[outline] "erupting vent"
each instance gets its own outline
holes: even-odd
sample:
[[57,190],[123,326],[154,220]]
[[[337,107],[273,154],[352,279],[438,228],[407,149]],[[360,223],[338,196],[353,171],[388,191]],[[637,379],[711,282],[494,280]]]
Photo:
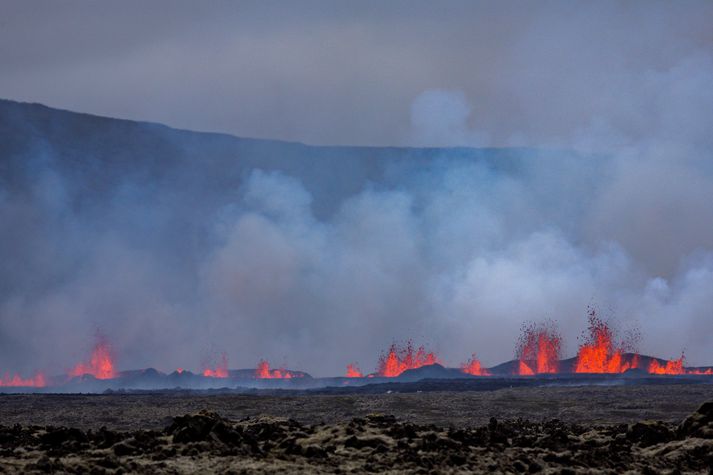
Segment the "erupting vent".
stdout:
[[353,378],[359,378],[363,377],[363,374],[359,368],[356,363],[347,364],[346,377]]
[[[626,334],[623,340],[619,339],[611,325],[597,316],[596,311],[591,308],[588,313],[588,326],[574,359],[561,360],[562,339],[555,322],[550,320],[538,323],[527,323],[522,327],[515,351],[516,359],[492,368],[485,368],[474,354],[457,369],[449,368],[437,368],[426,372],[430,377],[439,378],[441,374],[448,378],[457,377],[459,370],[462,376],[506,376],[513,375],[529,377],[546,374],[568,374],[575,373],[608,374],[622,373],[633,368],[652,375],[704,375],[713,376],[713,367],[686,368],[684,355],[677,359],[664,360],[639,354],[634,350],[639,337],[637,332]],[[404,344],[393,342],[385,352],[380,353],[375,373],[364,374],[356,363],[347,364],[345,378],[393,378],[402,375],[405,371],[442,363],[438,355],[422,346],[415,347],[410,339]],[[255,369],[229,371],[227,355],[223,352],[214,364],[204,365],[200,374],[206,378],[228,379],[226,386],[245,380],[281,379],[286,380],[301,378],[299,382],[307,382],[312,379],[306,373],[279,368],[271,368],[267,360],[261,359]],[[128,378],[137,373],[129,371],[121,374],[117,371],[111,346],[103,337],[99,336],[88,361],[76,364],[67,374],[71,377],[90,375],[101,380]],[[84,381],[73,381],[65,377],[46,378],[44,372],[37,372],[33,377],[23,378],[20,374],[7,372],[0,379],[0,387],[13,387],[40,388],[55,384],[82,384]],[[190,385],[196,375],[179,367],[174,372]],[[140,374],[161,375],[156,370]]]
[[474,353],[469,360],[461,365],[461,369],[464,373],[477,376],[486,376],[491,374],[484,368],[483,368],[479,360],[477,359]]
[[405,347],[401,347],[396,343],[392,343],[387,353],[380,355],[377,372],[377,376],[388,377],[394,377],[398,376],[406,370],[419,368],[423,366],[439,363],[437,356],[432,352],[427,352],[423,346],[415,350],[411,341],[409,340]]
[[91,375],[98,379],[111,379],[117,376],[110,346],[103,338],[99,338],[99,340],[94,347],[90,358],[89,362],[80,362],[69,372],[69,376],[74,377],[86,375]]
[[525,324],[522,328],[516,351],[516,356],[518,363],[516,374],[525,375],[555,373],[559,372],[559,362],[561,355],[561,338],[554,321],[547,321],[542,323],[533,323]]
[[588,334],[579,349],[576,361],[575,373],[620,373],[639,367],[639,359],[636,355],[628,362],[623,356],[623,348],[615,343],[613,332],[610,326],[598,317],[595,310],[590,309],[588,316],[589,323]]
[[713,369],[710,368],[705,370],[691,369],[685,368],[685,355],[682,354],[680,358],[673,360],[667,360],[664,364],[660,363],[656,359],[652,359],[647,370],[650,374],[671,375],[681,375],[685,374],[696,375],[713,375]]
[[46,387],[46,382],[45,377],[43,373],[37,373],[31,378],[25,379],[16,373],[11,377],[9,373],[5,373],[5,374],[0,380],[0,387]]
[[205,368],[203,371],[203,376],[217,378],[227,378],[229,374],[228,373],[228,361],[227,357],[225,353],[222,353],[220,359],[215,368]]
[[290,379],[296,377],[301,377],[301,374],[294,373],[283,368],[279,369],[271,369],[268,361],[264,360],[260,360],[257,366],[255,373],[255,377],[259,379]]

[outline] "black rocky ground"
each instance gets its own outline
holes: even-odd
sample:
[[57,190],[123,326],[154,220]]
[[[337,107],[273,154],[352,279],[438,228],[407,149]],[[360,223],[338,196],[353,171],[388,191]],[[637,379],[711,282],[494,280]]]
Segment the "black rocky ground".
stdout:
[[587,425],[626,424],[642,420],[659,420],[676,424],[694,411],[704,401],[713,399],[713,384],[627,385],[591,385],[507,388],[488,391],[427,391],[428,384],[423,385],[424,392],[400,392],[398,386],[382,384],[380,394],[303,394],[285,390],[277,394],[241,394],[198,391],[168,391],[132,394],[0,394],[0,424],[9,425],[63,426],[97,430],[103,426],[113,430],[130,431],[141,429],[161,430],[178,415],[193,413],[206,409],[233,420],[268,415],[294,419],[303,424],[339,423],[374,413],[391,414],[404,421],[424,425],[432,424],[445,427],[474,427],[486,425],[491,417],[501,420],[522,418],[540,422],[552,419]]
[[403,422],[392,416],[375,414],[338,423],[306,425],[290,419],[257,416],[233,422],[209,411],[176,417],[164,430],[115,431],[106,429],[90,430],[49,426],[0,426],[0,472],[120,473],[125,472],[164,473],[215,472],[317,472],[334,473],[357,472],[454,472],[490,471],[520,473],[622,473],[628,471],[643,473],[709,473],[713,468],[713,401],[705,404],[679,424],[646,421],[628,424],[600,425],[567,424],[558,420],[531,422],[522,419],[498,421],[493,417],[486,426],[471,428],[452,428]]

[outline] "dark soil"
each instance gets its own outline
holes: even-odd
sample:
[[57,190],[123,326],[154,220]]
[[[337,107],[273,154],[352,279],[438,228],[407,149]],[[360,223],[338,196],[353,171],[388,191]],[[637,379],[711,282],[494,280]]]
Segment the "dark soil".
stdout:
[[692,385],[608,386],[583,386],[520,388],[472,392],[429,392],[335,395],[294,395],[288,391],[281,396],[266,396],[231,394],[207,395],[203,393],[169,392],[136,394],[88,395],[67,394],[57,395],[44,394],[0,395],[0,425],[62,425],[86,429],[97,429],[103,426],[114,430],[162,429],[173,417],[206,409],[233,420],[264,415],[292,418],[304,424],[334,423],[374,413],[392,414],[402,420],[422,424],[434,424],[442,426],[472,427],[487,424],[490,418],[505,419],[521,418],[538,421],[555,418],[572,423],[600,424],[629,423],[644,419],[679,422],[698,407],[703,401],[713,399],[713,384]]
[[253,396],[189,396],[166,393],[154,395],[21,395],[0,397],[0,472],[141,473],[253,472],[476,472],[489,471],[519,473],[708,473],[713,467],[713,401],[700,406],[702,401],[713,399],[712,386],[622,387],[534,388],[472,393],[429,393],[340,396],[261,397]]

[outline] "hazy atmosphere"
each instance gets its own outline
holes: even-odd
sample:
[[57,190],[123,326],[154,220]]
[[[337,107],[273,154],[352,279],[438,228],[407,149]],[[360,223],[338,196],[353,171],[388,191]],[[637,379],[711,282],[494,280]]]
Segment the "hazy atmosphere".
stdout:
[[[396,339],[426,344],[455,367],[474,353],[488,366],[513,358],[518,331],[525,320],[556,319],[564,336],[564,356],[574,356],[590,304],[613,318],[620,330],[640,329],[639,351],[671,359],[684,353],[689,364],[713,365],[713,5],[709,2],[226,2],[170,2],[0,1],[0,100],[0,203],[0,370],[63,372],[84,355],[98,333],[112,341],[120,368],[199,369],[223,352],[234,368],[252,368],[260,357],[317,375],[343,374],[345,365],[355,361],[371,372],[381,351]],[[131,125],[20,108],[12,101],[40,103],[53,108],[264,140],[253,147],[227,137],[185,134],[144,123]],[[137,152],[108,159],[122,142]],[[101,133],[90,141],[83,120]]]
[[[704,89],[710,72],[713,6],[710,2],[556,2],[392,1],[339,2],[215,1],[208,8],[193,1],[128,1],[117,2],[5,0],[0,1],[0,88],[4,98],[40,102],[50,106],[115,117],[155,121],[182,128],[318,144],[367,145],[519,145],[570,144],[572,140],[604,135],[609,141],[667,138],[676,131],[700,132],[707,129],[698,114],[710,109]],[[451,91],[447,100],[419,96],[432,89]]]

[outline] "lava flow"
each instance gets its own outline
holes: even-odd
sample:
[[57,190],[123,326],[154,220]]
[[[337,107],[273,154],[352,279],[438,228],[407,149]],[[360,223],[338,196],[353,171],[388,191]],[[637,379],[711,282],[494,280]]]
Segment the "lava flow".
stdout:
[[294,377],[300,377],[301,375],[289,371],[285,369],[271,369],[268,361],[261,359],[259,362],[255,371],[255,377],[259,379],[290,379]]
[[540,324],[530,323],[523,326],[516,351],[516,356],[518,360],[518,365],[515,373],[521,375],[530,375],[548,373],[557,373],[559,370],[559,362],[561,355],[561,337],[553,321],[547,321]]
[[686,374],[693,375],[713,375],[713,369],[709,368],[704,370],[698,369],[691,369],[685,368],[685,355],[682,354],[680,358],[677,359],[667,360],[665,364],[659,363],[657,359],[652,359],[647,370],[651,374],[664,375],[682,375]]
[[427,352],[422,345],[415,351],[411,341],[408,341],[405,347],[399,347],[396,343],[392,343],[387,353],[380,355],[377,372],[377,376],[388,377],[394,377],[398,376],[406,370],[420,368],[420,367],[439,363],[437,356],[432,352]]
[[679,375],[687,373],[684,367],[684,356],[682,355],[679,359],[673,360],[669,360],[664,364],[659,363],[657,359],[652,359],[649,365],[648,370],[649,374],[658,374]]
[[359,378],[363,377],[363,374],[359,368],[356,364],[356,363],[347,364],[346,377],[351,378]]
[[515,374],[525,376],[531,376],[535,375],[535,373],[531,368],[531,367],[521,360],[518,360],[516,369],[514,372]]
[[46,387],[46,380],[43,373],[38,372],[31,378],[22,378],[19,374],[15,373],[12,377],[9,373],[6,373],[0,380],[0,387]]
[[98,379],[111,379],[117,377],[111,349],[108,343],[100,338],[93,349],[90,359],[88,363],[80,362],[69,372],[69,376],[73,377],[87,375],[91,375]]
[[217,378],[228,378],[228,362],[227,357],[224,352],[221,356],[220,360],[214,369],[210,368],[205,368],[203,371],[203,376]]
[[[713,376],[713,367],[686,367],[685,354],[681,354],[680,358],[667,360],[638,354],[636,348],[641,334],[636,331],[625,333],[622,338],[615,332],[616,327],[598,316],[591,308],[588,312],[588,327],[581,341],[575,358],[561,360],[562,338],[553,320],[524,324],[515,350],[516,359],[487,369],[474,354],[459,367],[462,375],[505,377],[511,375],[535,377],[546,374],[565,374],[572,378],[572,373],[607,374],[623,373],[631,369],[638,369],[637,373],[667,376],[681,376],[690,375]],[[442,363],[437,355],[423,346],[415,347],[409,339],[405,344],[395,342],[380,354],[376,371],[365,375],[356,363],[347,364],[345,377],[357,381],[340,381],[347,386],[368,382],[368,378],[394,378],[409,370]],[[128,376],[128,383],[135,384],[130,375],[137,374],[160,381],[169,375],[153,370],[118,372],[111,345],[100,335],[87,362],[80,362],[67,373],[72,377],[88,375],[100,380],[118,379],[112,386],[123,387],[123,379]],[[267,379],[288,380],[301,377],[301,382],[308,383],[311,378],[306,372],[288,370],[283,367],[271,368],[268,360],[260,359],[256,368],[229,371],[227,355],[223,353],[202,367],[201,376],[209,378],[229,378],[236,383],[246,383]],[[0,387],[42,388],[56,383],[71,385],[81,389],[85,379],[74,380],[68,378],[46,377],[43,371],[25,379],[15,371],[0,375]],[[419,376],[432,378],[457,376],[458,369],[435,367]],[[194,378],[191,372],[191,378],[181,378],[181,382],[190,383]],[[172,375],[187,372],[178,367]],[[224,383],[214,379],[215,385]]]
[[713,375],[713,368],[709,368],[705,369],[686,369],[686,374],[693,375]]
[[577,357],[574,372],[579,373],[622,373],[630,369],[637,368],[639,361],[637,355],[630,361],[626,361],[621,348],[615,345],[613,332],[609,325],[598,317],[594,310],[590,310],[588,317],[589,321],[589,334],[586,339],[580,346]]
[[482,366],[479,360],[477,359],[474,353],[469,360],[461,365],[461,371],[468,374],[478,376],[487,376],[491,374],[484,368]]

